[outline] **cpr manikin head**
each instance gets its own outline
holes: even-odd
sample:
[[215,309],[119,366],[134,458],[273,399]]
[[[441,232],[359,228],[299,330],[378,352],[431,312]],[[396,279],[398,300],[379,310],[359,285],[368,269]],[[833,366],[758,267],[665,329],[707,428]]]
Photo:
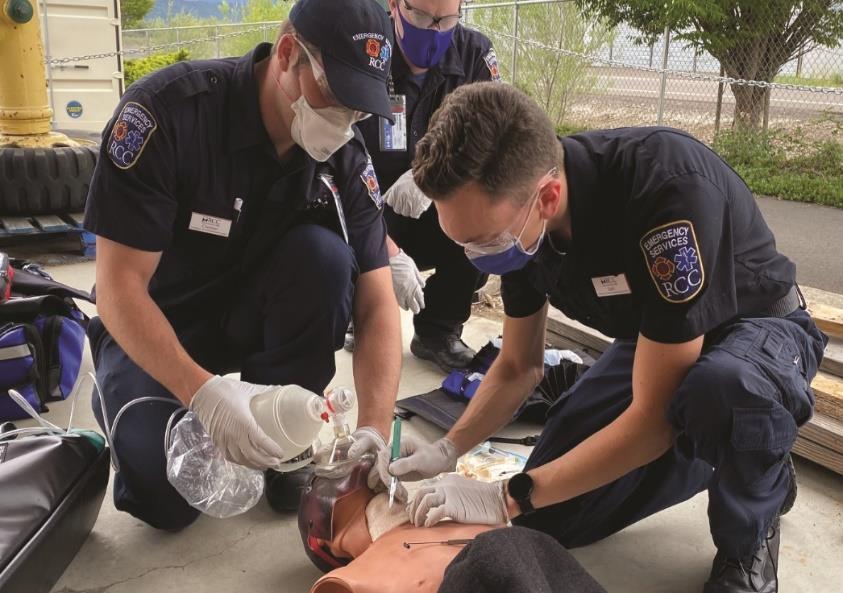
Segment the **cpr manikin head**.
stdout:
[[373,463],[371,459],[364,459],[356,464],[347,476],[334,479],[314,475],[305,488],[300,503],[298,517],[299,528],[305,550],[312,562],[321,570],[326,572],[345,565],[364,551],[372,542],[366,522],[366,506],[376,494],[367,487],[367,477]]
[[417,145],[413,166],[414,180],[424,194],[435,201],[441,229],[453,240],[463,246],[469,259],[479,268],[490,273],[503,274],[526,265],[538,249],[546,232],[563,232],[567,211],[567,187],[564,175],[564,154],[552,124],[542,109],[525,94],[511,86],[492,82],[463,85],[448,96],[432,118],[428,131]]

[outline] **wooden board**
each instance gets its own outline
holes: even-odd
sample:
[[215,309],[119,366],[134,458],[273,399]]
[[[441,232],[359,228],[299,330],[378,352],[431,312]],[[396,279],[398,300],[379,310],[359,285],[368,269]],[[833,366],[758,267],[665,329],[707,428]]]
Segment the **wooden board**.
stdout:
[[843,337],[843,310],[827,305],[818,303],[816,304],[810,304],[808,309],[818,327],[828,335],[836,337]]
[[554,308],[549,308],[547,322],[547,331],[551,334],[572,340],[588,348],[598,352],[602,352],[606,350],[613,340],[601,333],[587,326],[569,318]]
[[84,217],[84,213],[80,212],[78,213],[72,213],[65,215],[65,219],[66,218],[73,222],[75,226],[80,227],[83,225]]
[[810,421],[800,428],[799,435],[811,441],[837,452],[843,454],[843,423],[829,418],[820,414],[816,414]]
[[817,374],[811,385],[813,389],[816,401],[815,409],[817,413],[838,421],[843,422],[843,380],[837,378],[822,372]]
[[59,232],[69,230],[74,227],[55,215],[41,215],[32,217],[39,228],[46,232]]
[[843,454],[832,450],[808,439],[800,436],[796,441],[793,448],[793,452],[800,456],[815,462],[843,476]]
[[29,234],[39,232],[39,229],[34,226],[29,218],[23,217],[0,217],[0,222],[8,234]]
[[832,337],[826,347],[820,369],[838,377],[843,377],[843,340]]

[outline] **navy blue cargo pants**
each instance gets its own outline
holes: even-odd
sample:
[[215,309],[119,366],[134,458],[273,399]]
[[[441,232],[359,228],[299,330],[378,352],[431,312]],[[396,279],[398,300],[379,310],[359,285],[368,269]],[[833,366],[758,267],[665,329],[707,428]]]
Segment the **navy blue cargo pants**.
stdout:
[[[658,459],[599,489],[515,519],[514,523],[547,532],[567,547],[581,546],[600,540],[650,515],[708,490],[710,527],[715,546],[729,557],[742,557],[755,552],[787,496],[791,480],[785,462],[795,440],[798,427],[810,419],[815,401],[809,385],[816,373],[827,338],[818,330],[807,313],[800,309],[783,318],[746,318],[730,324],[707,339],[702,355],[683,380],[669,408],[669,419],[678,434],[674,447]],[[528,470],[560,457],[619,416],[630,405],[635,340],[618,340],[601,356],[593,367],[549,409],[545,429],[526,465]]]
[[[175,330],[187,352],[203,367],[214,373],[241,372],[242,380],[260,384],[297,384],[318,393],[323,391],[335,373],[334,352],[342,347],[346,328],[351,316],[353,292],[359,269],[351,249],[336,233],[317,225],[303,225],[286,232],[262,272],[239,291],[232,293],[232,307],[215,318],[185,324],[173,323]],[[97,380],[103,392],[110,427],[118,412],[126,403],[143,396],[161,396],[173,399],[173,405],[162,402],[140,403],[129,408],[121,418],[114,439],[114,447],[119,466],[114,483],[114,501],[116,508],[127,512],[156,528],[175,531],[186,527],[198,517],[199,511],[189,506],[167,480],[164,434],[168,418],[181,404],[162,386],[137,366],[107,332],[99,319],[94,318],[89,329]],[[103,426],[100,402],[95,391],[92,404],[98,423]]]

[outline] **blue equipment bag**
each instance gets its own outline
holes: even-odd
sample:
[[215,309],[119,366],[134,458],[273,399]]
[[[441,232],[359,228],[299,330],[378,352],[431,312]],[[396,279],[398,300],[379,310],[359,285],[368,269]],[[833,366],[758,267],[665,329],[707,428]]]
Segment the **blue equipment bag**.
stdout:
[[70,395],[79,373],[84,345],[87,318],[74,303],[73,298],[81,298],[92,302],[91,295],[56,282],[33,265],[12,260],[15,270],[12,282],[12,298],[0,303],[0,422],[29,417],[8,395],[8,389],[16,389],[39,412],[47,412],[46,402],[64,399]]

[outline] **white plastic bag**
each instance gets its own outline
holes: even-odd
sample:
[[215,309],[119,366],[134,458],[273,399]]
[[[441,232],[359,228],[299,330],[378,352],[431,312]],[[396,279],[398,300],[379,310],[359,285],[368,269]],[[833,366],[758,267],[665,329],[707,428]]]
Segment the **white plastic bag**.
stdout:
[[263,493],[265,480],[263,472],[228,461],[216,447],[198,419],[192,412],[187,412],[171,430],[167,452],[167,479],[190,505],[204,513],[217,518],[226,518],[246,512],[256,505]]

